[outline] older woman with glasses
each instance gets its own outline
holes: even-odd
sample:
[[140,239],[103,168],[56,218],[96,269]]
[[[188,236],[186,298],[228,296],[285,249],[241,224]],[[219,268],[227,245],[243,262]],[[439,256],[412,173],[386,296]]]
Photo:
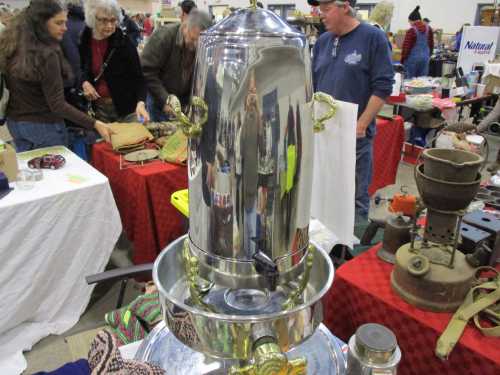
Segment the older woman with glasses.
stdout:
[[149,115],[145,107],[147,91],[137,50],[126,35],[118,28],[122,15],[120,8],[115,0],[87,0],[85,4],[85,19],[87,26],[83,32],[80,48],[80,53],[82,61],[82,87],[85,97],[92,102],[96,118],[108,122],[132,122],[136,121],[149,122]]

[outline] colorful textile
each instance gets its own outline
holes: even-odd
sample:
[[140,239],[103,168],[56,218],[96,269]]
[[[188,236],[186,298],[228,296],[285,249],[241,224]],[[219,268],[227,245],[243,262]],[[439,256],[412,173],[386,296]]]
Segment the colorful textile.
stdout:
[[155,293],[145,294],[136,298],[132,303],[127,306],[109,313],[105,314],[105,321],[110,327],[112,332],[116,335],[119,346],[124,345],[143,339],[156,323],[160,322],[161,316],[161,311],[158,296],[158,292]]
[[119,346],[117,338],[109,330],[102,330],[97,335],[92,344],[89,352],[88,361],[91,371],[91,375],[161,375],[166,374],[164,370],[156,366],[146,363],[139,362],[134,360],[124,360],[121,356],[118,346]]

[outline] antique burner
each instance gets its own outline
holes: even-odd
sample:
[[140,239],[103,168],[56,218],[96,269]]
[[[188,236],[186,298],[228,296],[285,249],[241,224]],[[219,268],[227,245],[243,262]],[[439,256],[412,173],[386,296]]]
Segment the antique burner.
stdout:
[[428,149],[423,151],[424,162],[415,167],[415,178],[423,205],[420,209],[427,208],[427,216],[422,238],[416,239],[419,233],[416,219],[411,234],[411,242],[400,247],[396,254],[396,263],[391,276],[392,287],[406,301],[421,308],[434,311],[453,311],[462,303],[474,280],[475,268],[469,265],[465,257],[457,248],[460,238],[460,229],[465,210],[473,199],[479,188],[481,177],[479,169],[483,160],[481,156],[467,151],[443,149]]
[[[319,327],[324,333],[321,299],[332,285],[334,269],[327,253],[310,245],[308,236],[313,154],[313,131],[324,127],[324,122],[335,110],[333,100],[324,94],[313,94],[309,50],[305,36],[292,28],[271,11],[253,8],[235,12],[201,35],[198,46],[192,93],[193,100],[188,115],[184,115],[177,100],[170,98],[180,126],[190,138],[188,154],[190,233],[171,244],[157,257],[153,272],[168,329],[176,340],[163,350],[187,353],[188,357],[201,355],[222,366],[221,374],[342,374],[346,365],[331,356],[319,366],[311,356],[297,356],[290,353],[303,353],[300,346],[309,338],[327,350],[339,345],[327,335],[314,336]],[[314,98],[330,106],[329,113],[321,119],[313,120],[311,105]],[[187,373],[164,362],[168,374]]]

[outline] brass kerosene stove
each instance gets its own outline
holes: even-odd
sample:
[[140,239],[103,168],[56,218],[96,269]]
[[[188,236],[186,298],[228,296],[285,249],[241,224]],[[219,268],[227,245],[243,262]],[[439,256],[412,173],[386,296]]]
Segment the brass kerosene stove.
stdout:
[[474,281],[475,269],[467,262],[465,257],[457,248],[460,238],[461,223],[466,209],[475,196],[479,188],[481,178],[479,169],[483,160],[481,156],[470,152],[447,149],[428,149],[423,151],[423,163],[418,165],[415,170],[416,183],[424,206],[427,210],[426,221],[423,233],[419,233],[416,220],[411,235],[411,242],[400,247],[396,254],[396,263],[391,276],[392,287],[406,301],[426,310],[439,311],[455,311],[463,301]]
[[[172,243],[160,255],[155,263],[153,277],[159,290],[167,332],[157,329],[158,336],[149,339],[162,349],[148,347],[141,350],[140,358],[163,365],[169,374],[344,374],[345,360],[338,343],[321,323],[323,317],[321,298],[332,285],[334,269],[327,253],[310,245],[308,236],[313,154],[313,128],[321,129],[324,119],[313,121],[311,105],[313,98],[332,104],[331,98],[313,93],[309,49],[305,36],[292,28],[272,12],[254,8],[237,11],[201,35],[198,47],[192,94],[193,99],[189,115],[183,115],[178,104],[176,110],[181,125],[190,139],[188,160],[189,194],[189,234]],[[153,352],[162,358],[151,358]]]

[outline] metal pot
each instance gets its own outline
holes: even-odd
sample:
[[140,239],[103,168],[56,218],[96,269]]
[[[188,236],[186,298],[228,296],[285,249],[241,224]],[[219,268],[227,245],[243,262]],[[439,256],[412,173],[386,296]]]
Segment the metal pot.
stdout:
[[415,177],[418,190],[426,207],[439,211],[444,211],[449,212],[463,210],[467,207],[474,198],[480,186],[481,176],[478,172],[475,181],[469,182],[449,182],[429,177],[424,172],[424,164],[420,164],[415,169]]
[[377,252],[378,257],[386,262],[394,264],[395,262],[395,253],[403,244],[410,242],[411,238],[410,231],[413,225],[409,217],[398,216],[397,217],[391,218],[386,222],[384,229],[383,245]]
[[447,60],[449,61],[444,61],[442,64],[442,77],[451,76],[451,75],[455,75],[456,63],[456,62]]
[[459,182],[463,183],[472,182],[476,180],[480,167],[484,160],[481,156],[475,153],[461,150],[440,148],[433,148],[431,149],[425,149],[422,154],[424,165],[425,173],[428,177],[447,182]]
[[392,375],[397,375],[397,367],[401,359],[401,352],[397,344],[396,338],[393,332],[382,325],[371,323],[363,325],[357,329],[356,333],[350,339],[348,343],[349,347],[347,369],[347,375],[375,375],[379,374]]

